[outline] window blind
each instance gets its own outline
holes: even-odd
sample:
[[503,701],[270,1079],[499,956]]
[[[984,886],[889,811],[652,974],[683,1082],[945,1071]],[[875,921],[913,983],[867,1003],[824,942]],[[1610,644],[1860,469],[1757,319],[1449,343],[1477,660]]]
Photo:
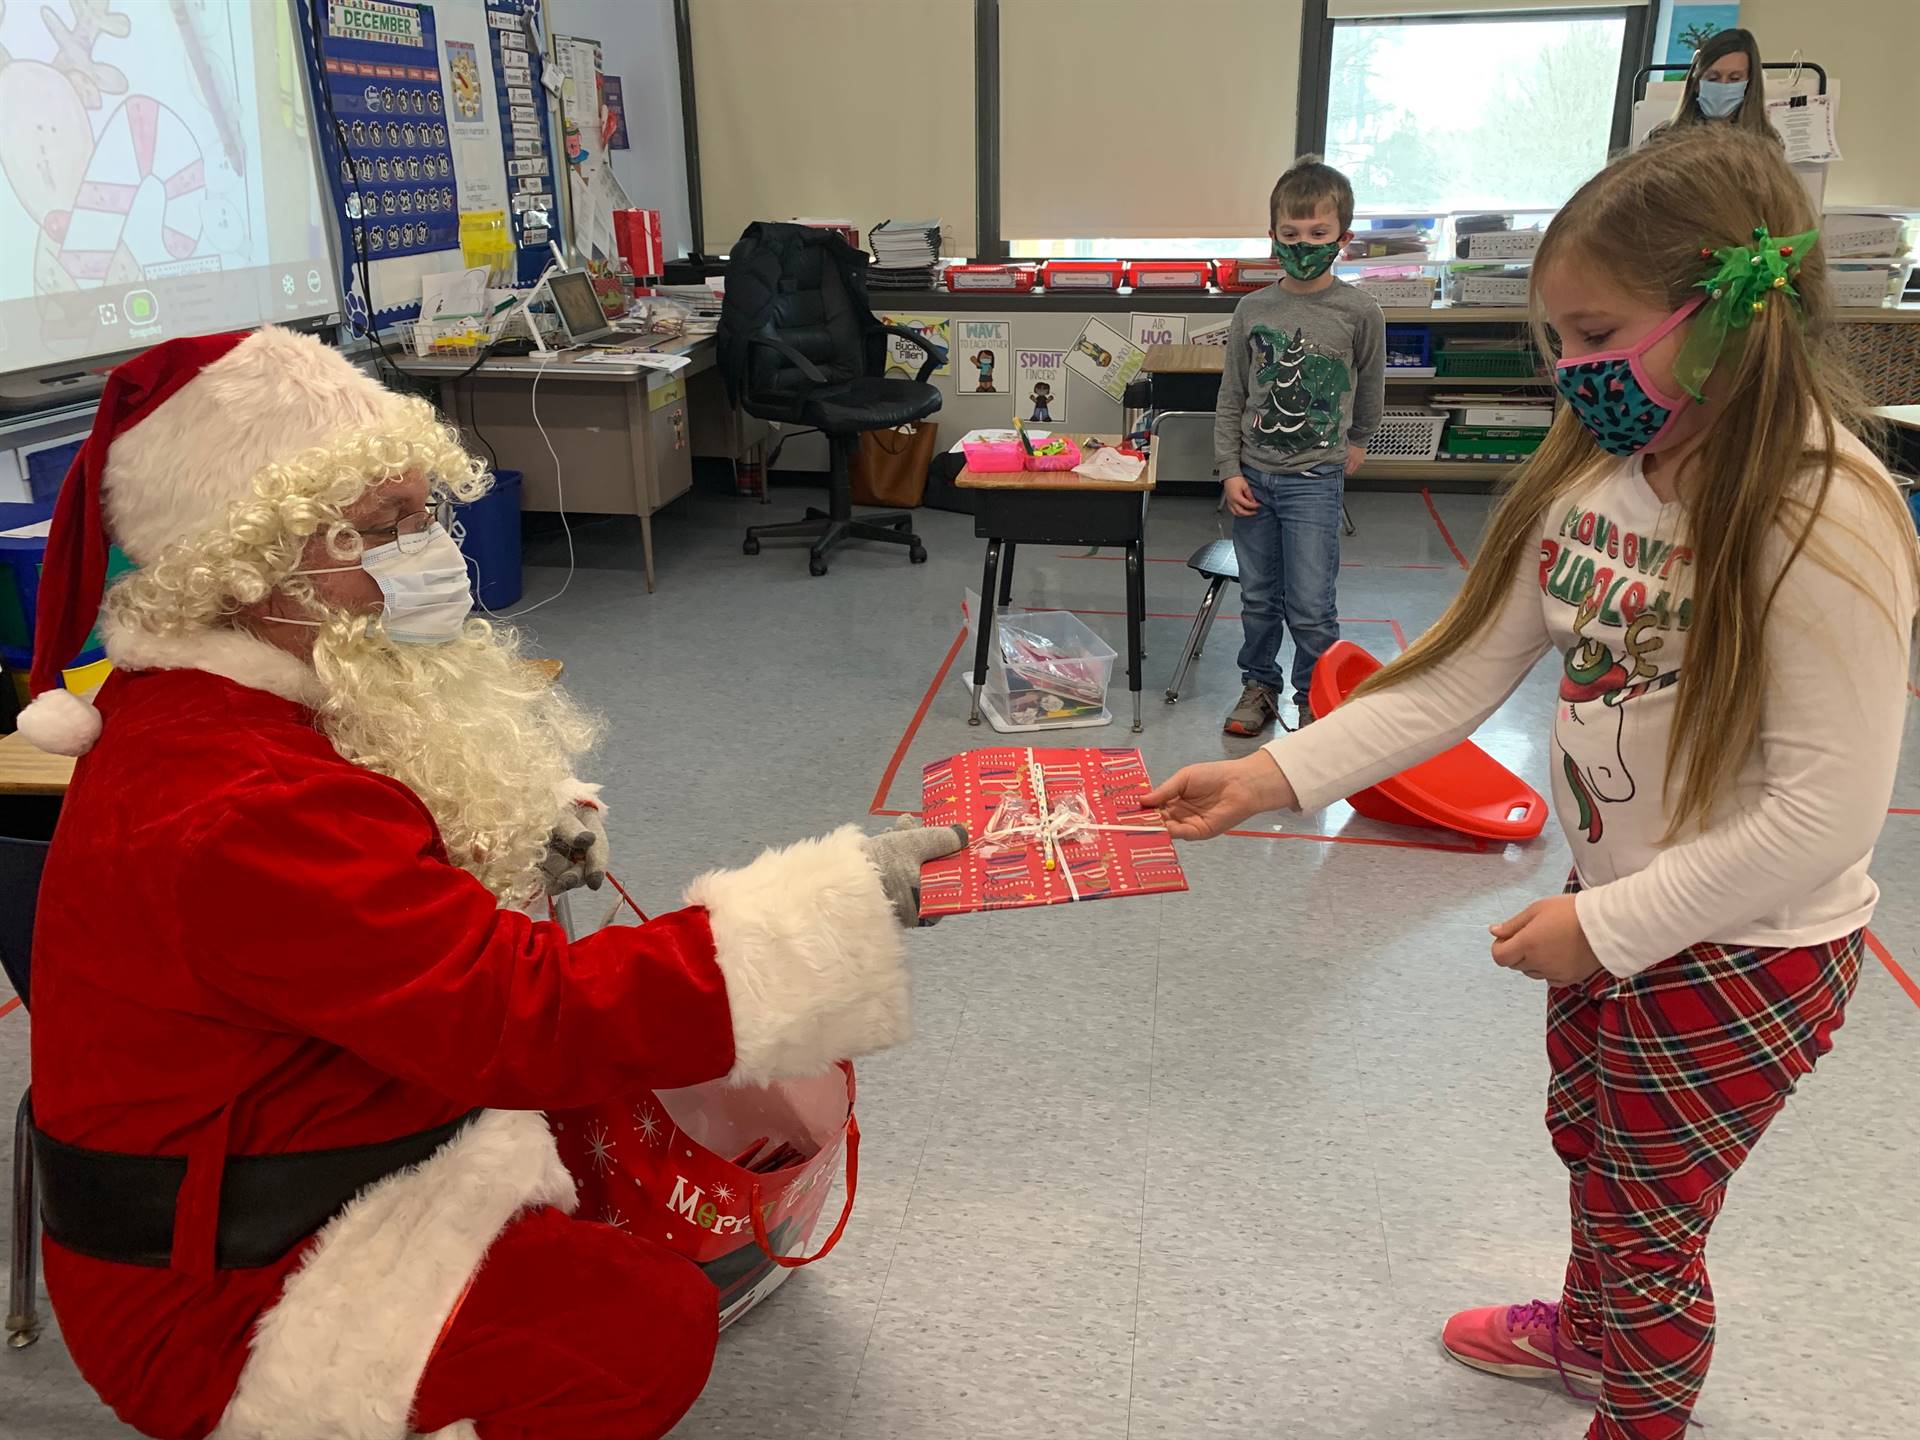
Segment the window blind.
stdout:
[[752,220],[845,216],[864,232],[883,220],[941,217],[949,253],[971,253],[975,247],[974,5],[971,0],[692,0],[689,7],[704,227],[708,249],[722,253]]
[[1353,19],[1485,14],[1502,12],[1645,8],[1649,0],[1328,0],[1327,11],[1329,19]]
[[1000,0],[1000,201],[1002,234],[1010,240],[1051,238],[1259,236],[1267,231],[1266,201],[1274,181],[1295,156],[1302,11],[1299,0],[1070,0]]

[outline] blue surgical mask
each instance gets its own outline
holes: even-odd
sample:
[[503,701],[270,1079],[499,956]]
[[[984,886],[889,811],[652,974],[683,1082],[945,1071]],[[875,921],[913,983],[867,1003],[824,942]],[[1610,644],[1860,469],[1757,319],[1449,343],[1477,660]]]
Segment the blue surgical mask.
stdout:
[[1711,118],[1725,118],[1734,114],[1742,106],[1748,87],[1748,81],[1724,82],[1701,80],[1696,103],[1703,114]]
[[[305,576],[363,569],[379,584],[383,597],[382,624],[387,637],[402,644],[439,644],[458,638],[474,603],[463,552],[436,520],[423,532],[364,550],[357,565],[319,568],[294,572]],[[320,622],[289,617],[265,616],[273,622],[318,627]]]

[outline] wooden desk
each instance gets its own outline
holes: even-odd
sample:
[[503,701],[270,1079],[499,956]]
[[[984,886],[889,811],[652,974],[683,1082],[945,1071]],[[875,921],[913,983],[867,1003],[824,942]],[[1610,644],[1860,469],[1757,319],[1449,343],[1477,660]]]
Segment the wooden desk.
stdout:
[[[1021,543],[1073,546],[1122,545],[1126,552],[1128,676],[1133,703],[1133,733],[1142,731],[1142,630],[1145,603],[1144,538],[1147,499],[1156,485],[1156,464],[1150,455],[1146,468],[1135,482],[1086,480],[1070,472],[982,473],[964,469],[955,482],[958,487],[976,490],[976,536],[988,540],[977,628],[969,724],[981,724],[981,694],[985,684],[996,600],[1002,605],[1010,603],[1015,552]],[[1107,444],[1118,443],[1117,435],[1093,436]]]
[[1141,373],[1219,375],[1224,372],[1225,345],[1155,344],[1146,349]]
[[688,382],[714,369],[714,343],[709,336],[689,340],[660,342],[652,350],[690,355],[693,363],[673,376],[637,363],[585,362],[590,351],[564,351],[546,359],[520,356],[489,357],[475,370],[472,358],[398,357],[396,365],[410,375],[438,381],[440,410],[461,429],[469,450],[496,455],[499,465],[523,475],[522,506],[526,511],[636,515],[641,520],[643,561],[648,591],[656,585],[651,516],[691,489],[693,448],[687,396]]
[[47,754],[33,746],[19,733],[0,736],[0,796],[59,796],[64,794],[70,783],[76,761],[71,757]]

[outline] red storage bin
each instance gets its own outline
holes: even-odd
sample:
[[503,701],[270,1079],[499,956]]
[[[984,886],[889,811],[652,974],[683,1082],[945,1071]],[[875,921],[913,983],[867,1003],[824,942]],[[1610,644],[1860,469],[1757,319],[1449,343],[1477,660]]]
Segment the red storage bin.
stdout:
[[1049,290],[1081,289],[1086,290],[1117,291],[1125,279],[1125,265],[1118,260],[1049,260],[1041,268],[1041,283]]
[[1024,293],[1032,290],[1037,282],[1036,267],[1026,264],[969,263],[949,266],[945,272],[945,283],[949,291],[991,291]]
[[1284,266],[1277,258],[1236,258],[1219,258],[1215,263],[1217,282],[1221,290],[1236,293],[1245,293],[1279,281],[1285,276]]
[[1138,260],[1129,263],[1127,270],[1128,283],[1136,289],[1205,289],[1211,282],[1213,275],[1213,262],[1206,260]]

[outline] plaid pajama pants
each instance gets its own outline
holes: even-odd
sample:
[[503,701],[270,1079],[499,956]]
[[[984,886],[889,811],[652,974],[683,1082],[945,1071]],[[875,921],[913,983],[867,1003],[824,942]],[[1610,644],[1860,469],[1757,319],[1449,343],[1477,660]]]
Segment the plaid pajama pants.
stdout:
[[1802,1077],[1829,1048],[1859,976],[1863,933],[1829,943],[1784,951],[1701,944],[1625,982],[1603,972],[1584,983],[1550,990],[1547,1041],[1551,1068],[1547,1120],[1555,1149],[1569,1169],[1572,1243],[1560,1315],[1568,1337],[1603,1360],[1603,1386],[1588,1440],[1679,1440],[1709,1369],[1716,1311],[1704,1262],[1705,1242],[1731,1179]]

